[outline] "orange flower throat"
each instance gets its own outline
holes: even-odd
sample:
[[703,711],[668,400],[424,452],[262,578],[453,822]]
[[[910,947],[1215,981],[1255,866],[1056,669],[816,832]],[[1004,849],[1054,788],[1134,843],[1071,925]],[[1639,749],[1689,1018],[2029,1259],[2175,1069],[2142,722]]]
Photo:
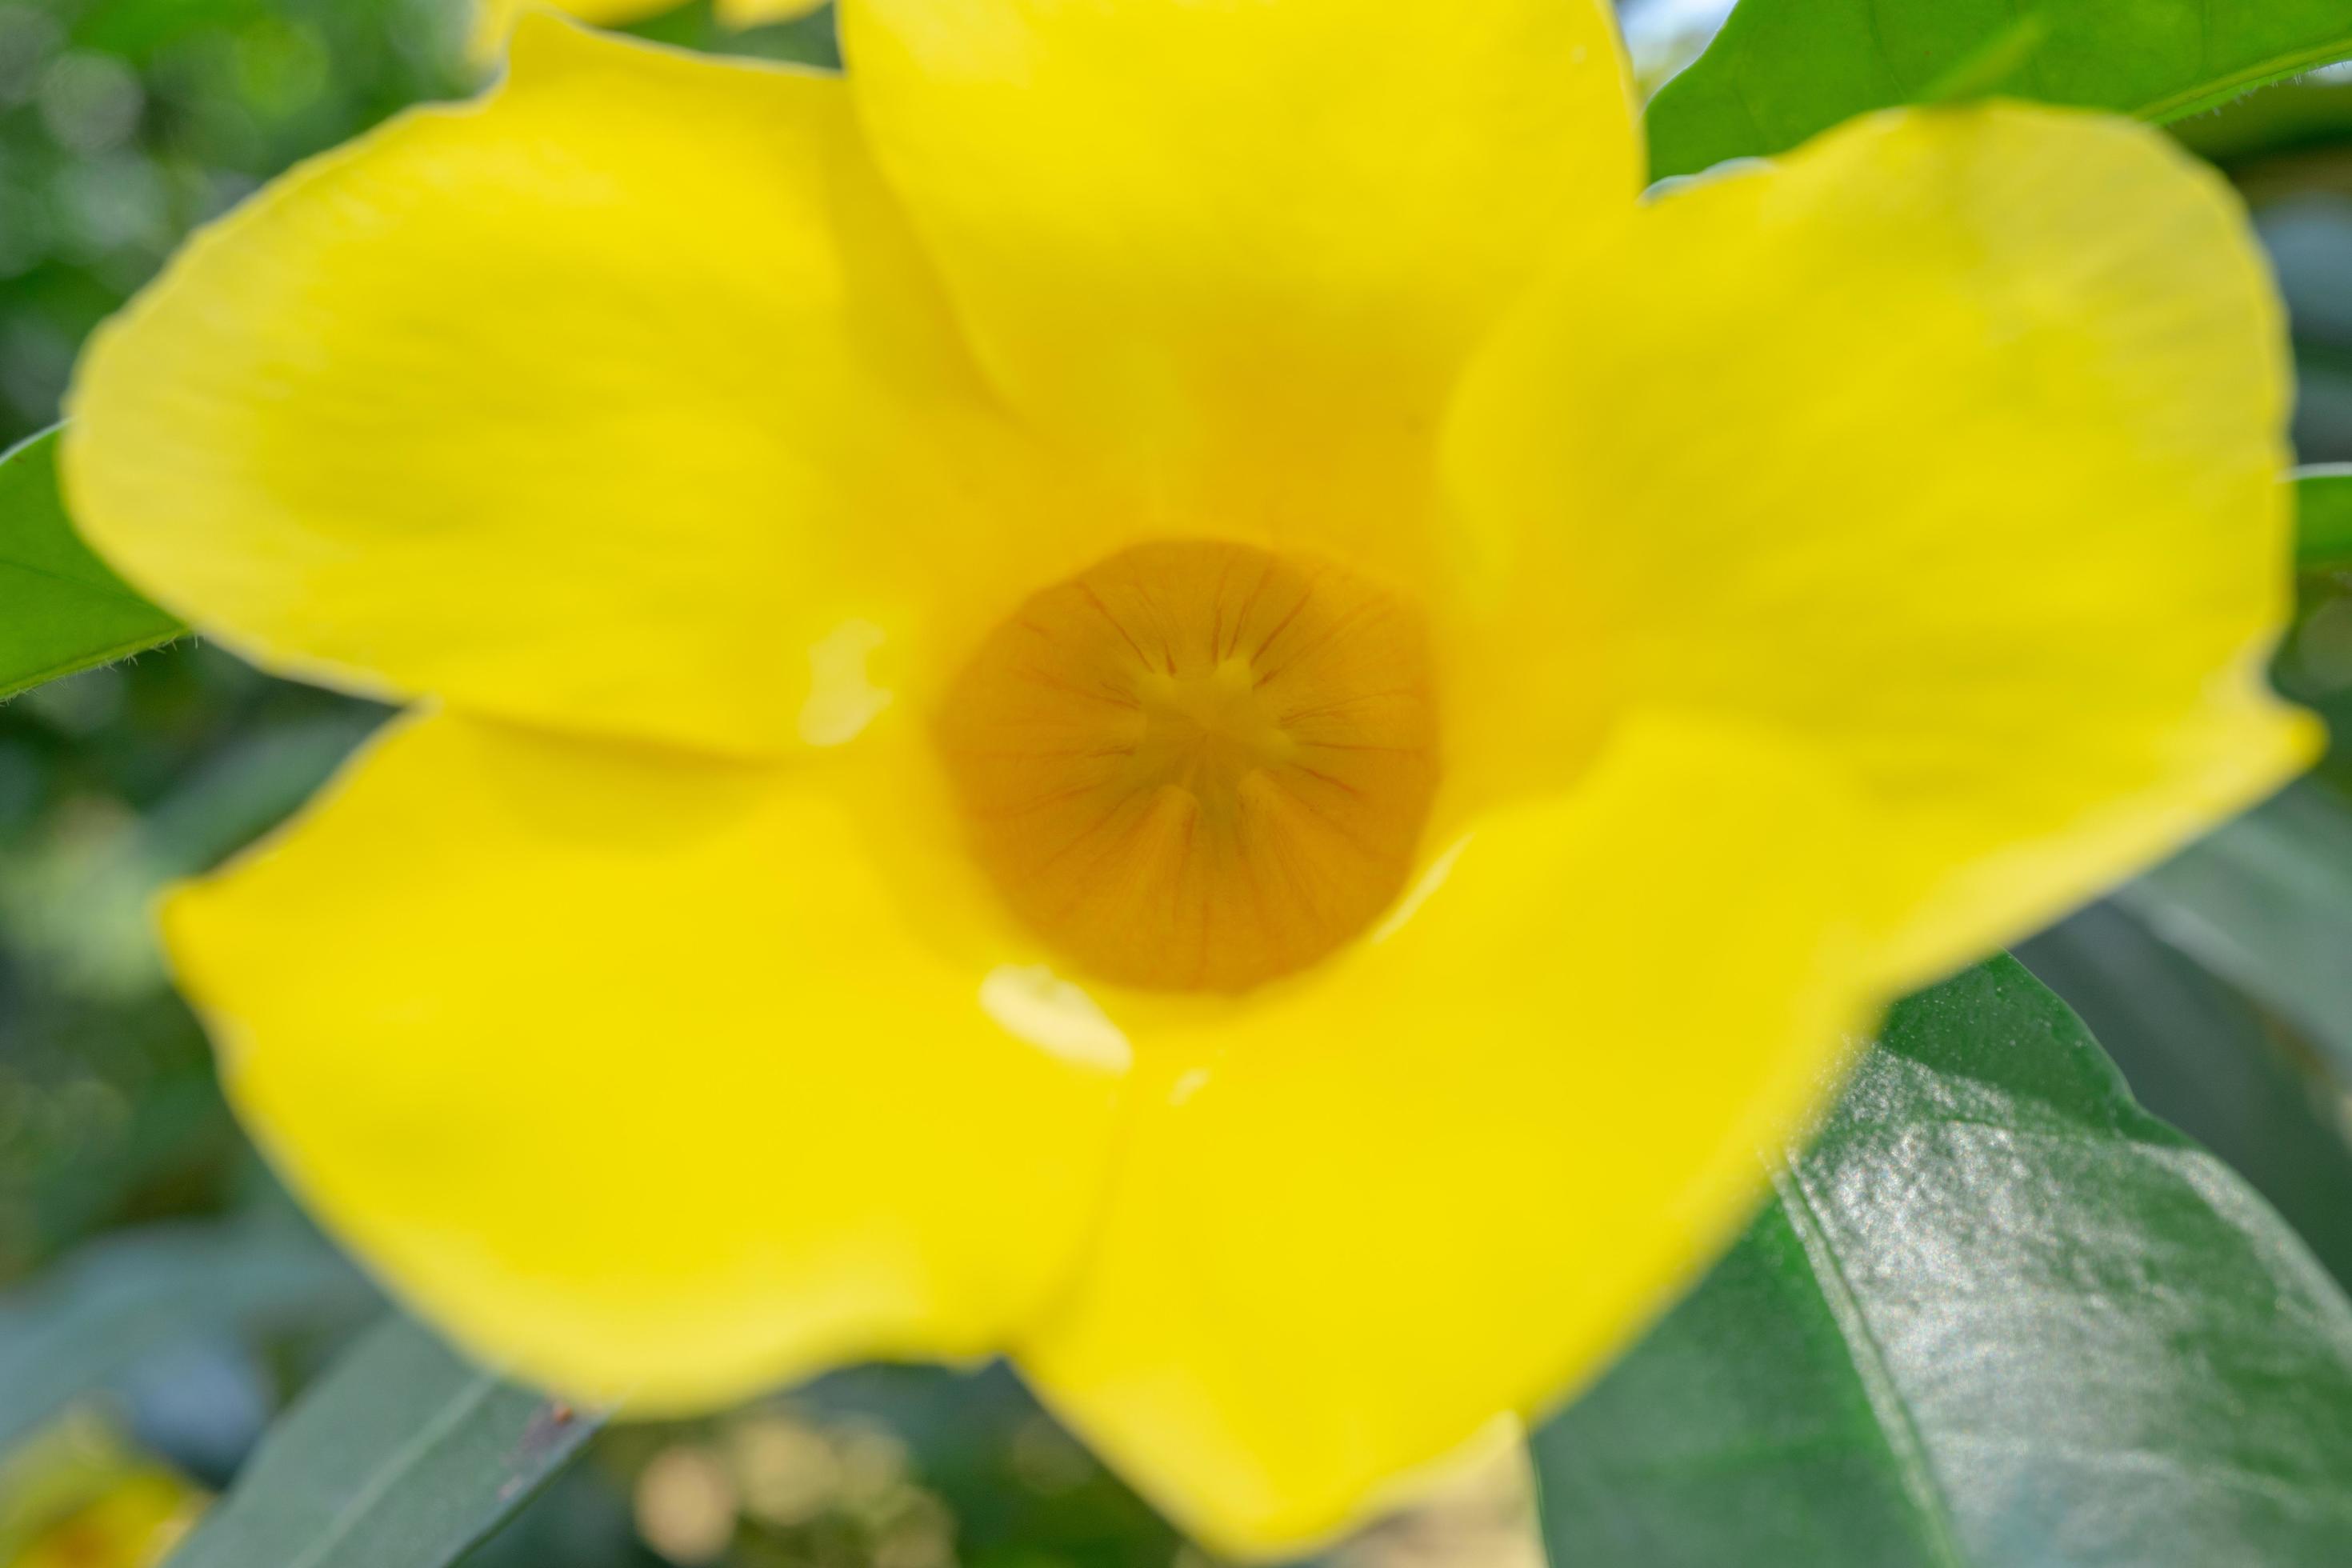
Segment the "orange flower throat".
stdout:
[[1143,988],[1236,992],[1309,965],[1368,927],[1398,895],[1410,874],[1437,781],[1434,680],[1423,623],[1399,598],[1341,568],[1234,543],[1181,540],[1136,546],[1035,595],[986,638],[949,694],[938,731],[976,857],[1018,916],[1087,972]]

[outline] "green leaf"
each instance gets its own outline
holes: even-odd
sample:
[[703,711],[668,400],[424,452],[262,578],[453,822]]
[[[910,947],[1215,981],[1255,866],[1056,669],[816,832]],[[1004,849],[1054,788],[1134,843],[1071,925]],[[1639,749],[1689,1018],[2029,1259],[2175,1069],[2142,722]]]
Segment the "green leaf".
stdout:
[[2295,474],[2298,513],[2297,542],[2298,565],[2305,571],[2352,572],[2352,464],[2315,466],[2302,468]]
[[629,26],[625,30],[641,37],[683,47],[776,60],[836,72],[842,68],[835,5],[824,5],[798,18],[746,28],[721,23],[710,0],[697,0]]
[[602,1422],[593,1413],[573,1411],[467,1363],[405,1317],[394,1316],[374,1329],[311,1387],[263,1442],[226,1497],[167,1562],[167,1568],[436,1568],[454,1562],[518,1510],[572,1458]]
[[2336,1563],[2352,1533],[2352,1306],[2297,1238],[2224,1164],[2138,1108],[2079,1021],[2013,961],[2002,958],[1898,1005],[1811,1152],[1773,1162],[1769,1204],[1723,1263],[1627,1357],[1534,1439],[1549,1545],[1560,1568],[1789,1563],[1816,1568],[2011,1568],[2041,1563],[2137,1568]]
[[101,1387],[150,1354],[224,1331],[254,1333],[354,1318],[376,1300],[372,1289],[313,1234],[289,1226],[177,1224],[121,1233],[86,1247],[0,1305],[0,1448],[25,1436],[72,1400]]
[[1654,177],[1692,174],[1730,158],[1779,153],[1854,115],[1885,107],[1996,94],[2114,110],[2160,122],[2211,109],[2250,89],[2352,55],[2352,10],[2340,0],[1950,0],[1890,5],[1878,0],[1742,0],[1704,55],[1661,90],[1646,112]]
[[2352,1089],[2352,806],[2326,784],[2304,783],[2221,829],[2116,892],[2116,900],[2145,920],[2159,935],[2291,1022],[2329,1058],[2339,1084]]
[[2327,145],[2352,136],[2352,82],[2309,75],[2247,96],[2212,113],[2172,121],[2168,129],[2182,144],[2209,162],[2228,164]]
[[2273,1205],[2340,1282],[2352,1287],[2352,1152],[2339,1096],[2296,1037],[2126,910],[2108,900],[2084,910],[2018,947],[2016,955],[2084,1020],[2146,1109],[2221,1157]]
[[2272,681],[2284,695],[2313,710],[2331,731],[2334,743],[2320,765],[2319,773],[2340,788],[2352,789],[2352,465],[2305,468],[2296,472],[2297,564],[2295,616],[2272,663]]
[[58,490],[55,459],[58,432],[52,429],[0,456],[0,700],[50,679],[121,658],[170,640],[187,628],[133,592],[83,544],[68,520]]

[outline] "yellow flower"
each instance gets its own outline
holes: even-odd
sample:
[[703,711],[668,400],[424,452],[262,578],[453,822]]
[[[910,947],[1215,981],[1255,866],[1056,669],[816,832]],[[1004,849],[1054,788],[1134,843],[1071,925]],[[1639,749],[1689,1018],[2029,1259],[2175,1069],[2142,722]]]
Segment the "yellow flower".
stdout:
[[163,1562],[206,1506],[206,1497],[173,1471],[130,1448],[104,1421],[79,1411],[43,1431],[37,1438],[9,1453],[0,1467],[0,1563],[9,1568],[146,1568]]
[[55,1521],[9,1560],[9,1568],[151,1568],[164,1562],[173,1547],[184,1536],[201,1508],[202,1499],[175,1476],[159,1468],[128,1474],[103,1492]]
[[1885,115],[1647,204],[1620,48],[1601,0],[1368,6],[1343,0],[849,0],[846,79],[684,57],[526,19],[505,86],[481,104],[422,110],[290,177],[199,239],[88,355],[65,457],[87,531],[137,584],[260,664],[415,705],[293,829],[170,903],[167,940],[247,1121],[301,1192],[394,1285],[482,1352],[577,1394],[689,1409],[854,1357],[1012,1355],[1051,1405],[1208,1542],[1234,1552],[1297,1547],[1399,1496],[1413,1473],[1589,1379],[1727,1238],[1759,1192],[1759,1152],[1802,1125],[1883,1002],[2029,929],[2275,785],[2312,742],[2260,679],[2285,584],[2282,325],[2233,199],[2155,133],[2099,117],[2011,106]]

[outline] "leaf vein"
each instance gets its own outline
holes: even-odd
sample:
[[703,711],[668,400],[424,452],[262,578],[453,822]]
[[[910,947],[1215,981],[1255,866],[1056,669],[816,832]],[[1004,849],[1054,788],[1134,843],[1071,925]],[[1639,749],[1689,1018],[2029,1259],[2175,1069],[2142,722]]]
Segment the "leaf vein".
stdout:
[[1804,1188],[1801,1173],[1784,1155],[1771,1173],[1770,1183],[1802,1250],[1883,1435],[1904,1492],[1919,1516],[1928,1552],[1939,1568],[1969,1568],[1958,1543],[1948,1500],[1935,1476],[1925,1444],[1885,1352],[1832,1246],[1816,1207]]
[[402,1476],[499,1391],[502,1380],[487,1373],[478,1373],[465,1392],[451,1399],[442,1411],[417,1430],[352,1498],[329,1520],[317,1541],[287,1568],[318,1568],[390,1491]]

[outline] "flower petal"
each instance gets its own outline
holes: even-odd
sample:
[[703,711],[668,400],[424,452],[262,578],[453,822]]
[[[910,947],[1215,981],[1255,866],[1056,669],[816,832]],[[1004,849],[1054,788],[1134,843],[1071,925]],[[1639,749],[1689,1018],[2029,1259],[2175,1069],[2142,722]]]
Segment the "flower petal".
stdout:
[[1565,230],[1626,209],[1641,183],[1627,79],[1609,10],[1597,0],[1458,0],[1444,6],[1365,5],[1347,0],[845,0],[842,33],[852,80],[880,159],[937,254],[987,364],[1034,416],[1133,463],[1175,531],[1211,522],[1279,539],[1320,531],[1343,541],[1424,496],[1429,437],[1463,356]]
[[394,1286],[478,1350],[572,1393],[665,1409],[712,1405],[845,1357],[985,1352],[1059,1284],[1097,1203],[1122,1080],[1117,1037],[1101,1029],[1062,1055],[1013,1037],[982,1008],[982,977],[915,941],[845,807],[817,770],[708,763],[441,715],[397,726],[295,830],[169,904],[166,933],[181,981],[213,1030],[234,1102],[298,1191]]
[[1400,1478],[1450,1453],[1505,1413],[1536,1411],[1597,1370],[1729,1237],[1762,1189],[1760,1151],[1788,1134],[1830,1089],[1870,1002],[1854,982],[1860,948],[1835,921],[1873,839],[1828,780],[1769,745],[1666,718],[1631,720],[1583,789],[1567,801],[1522,806],[1479,825],[1406,914],[1321,981],[1208,1030],[1141,1108],[1099,1241],[1078,1292],[1015,1352],[1044,1394],[1129,1476],[1216,1549],[1258,1554],[1300,1548],[1397,1498]]
[[482,102],[419,111],[297,173],[207,233],[91,349],[75,391],[64,463],[78,521],[125,575],[166,605],[274,668],[371,689],[431,693],[498,715],[753,752],[790,745],[812,681],[810,646],[854,615],[875,620],[896,591],[887,559],[925,560],[915,529],[984,536],[958,454],[1002,449],[930,276],[868,163],[839,79],[698,60],[532,16],[517,37],[511,83]]
[[2288,605],[2289,514],[2281,479],[2288,376],[2278,308],[2239,206],[2220,180],[2147,129],[2075,112],[2007,106],[1882,115],[1822,138],[1785,163],[1677,191],[1547,292],[1476,374],[1460,411],[1456,471],[1487,533],[1508,542],[1504,576],[1569,584],[1599,643],[1625,700],[1694,705],[1777,726],[1836,762],[1897,818],[1901,830],[1877,893],[1893,983],[1914,984],[2032,928],[2276,786],[2307,757],[2311,727],[2267,696],[2260,667]]

